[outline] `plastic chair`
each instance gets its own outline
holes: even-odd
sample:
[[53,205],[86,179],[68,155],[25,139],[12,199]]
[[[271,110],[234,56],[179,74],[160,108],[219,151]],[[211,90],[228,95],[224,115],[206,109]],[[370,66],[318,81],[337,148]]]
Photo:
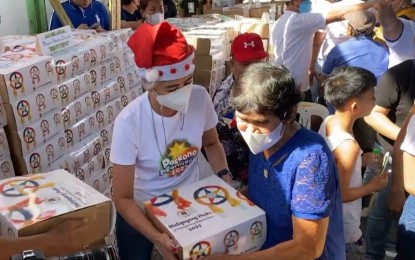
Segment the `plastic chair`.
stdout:
[[[321,124],[328,115],[329,117],[329,112],[327,108],[324,106],[316,103],[306,102],[301,102],[298,104],[297,111],[297,115],[298,119],[296,121],[301,124],[305,128],[313,130],[317,132],[318,131]],[[317,129],[312,129],[311,127],[315,128],[315,126],[314,122],[315,122],[319,123]],[[314,118],[321,118],[321,121],[317,119]]]

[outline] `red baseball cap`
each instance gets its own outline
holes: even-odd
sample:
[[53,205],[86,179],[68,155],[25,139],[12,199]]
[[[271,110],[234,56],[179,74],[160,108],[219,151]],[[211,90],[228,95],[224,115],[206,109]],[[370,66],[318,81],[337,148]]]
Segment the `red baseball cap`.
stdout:
[[263,43],[261,38],[258,34],[254,33],[245,33],[237,36],[234,40],[231,47],[231,53],[234,58],[238,62],[242,63],[265,58],[269,55],[264,49]]

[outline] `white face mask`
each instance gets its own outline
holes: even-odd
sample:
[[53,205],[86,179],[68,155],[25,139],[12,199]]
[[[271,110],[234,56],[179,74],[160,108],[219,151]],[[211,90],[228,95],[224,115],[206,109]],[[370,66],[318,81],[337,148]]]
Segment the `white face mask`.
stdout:
[[281,140],[283,131],[283,123],[281,122],[272,132],[265,134],[247,133],[249,132],[240,131],[243,138],[247,144],[249,148],[253,154],[258,154],[270,148],[279,141]]
[[156,94],[156,98],[159,104],[161,105],[182,113],[185,114],[187,111],[188,106],[192,89],[192,83],[181,88],[176,90],[173,92],[163,95],[158,95],[154,92],[152,92]]
[[165,14],[157,12],[159,13],[157,13],[150,15],[146,15],[146,22],[150,24],[155,25],[162,22],[163,20],[164,22],[164,15]]

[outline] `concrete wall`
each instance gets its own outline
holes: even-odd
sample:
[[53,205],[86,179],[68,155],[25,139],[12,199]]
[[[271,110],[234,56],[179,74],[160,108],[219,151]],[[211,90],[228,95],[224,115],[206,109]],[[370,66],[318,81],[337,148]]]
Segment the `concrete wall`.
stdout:
[[[4,36],[9,35],[25,35],[29,34],[29,22],[27,8],[26,4],[26,0],[0,0],[0,15],[1,19],[0,30],[0,35]],[[47,12],[48,26],[51,16],[53,10],[48,0],[44,0],[46,4],[46,14]],[[67,0],[61,0],[62,3]],[[44,1],[42,0],[38,0],[39,1]]]
[[0,31],[0,35],[25,35],[29,34],[29,22],[26,4],[26,0],[0,0],[0,14],[1,18]]

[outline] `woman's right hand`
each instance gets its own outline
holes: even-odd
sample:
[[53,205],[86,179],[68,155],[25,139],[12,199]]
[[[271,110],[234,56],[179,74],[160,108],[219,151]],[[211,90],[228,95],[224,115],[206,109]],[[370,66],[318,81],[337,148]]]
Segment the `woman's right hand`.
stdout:
[[178,259],[177,254],[179,250],[178,246],[172,241],[175,241],[171,239],[168,234],[164,233],[161,233],[154,243],[157,249],[158,249],[164,260],[176,260]]
[[373,177],[369,184],[371,188],[372,192],[376,192],[386,187],[388,183],[388,173],[386,172],[384,172],[380,174]]

